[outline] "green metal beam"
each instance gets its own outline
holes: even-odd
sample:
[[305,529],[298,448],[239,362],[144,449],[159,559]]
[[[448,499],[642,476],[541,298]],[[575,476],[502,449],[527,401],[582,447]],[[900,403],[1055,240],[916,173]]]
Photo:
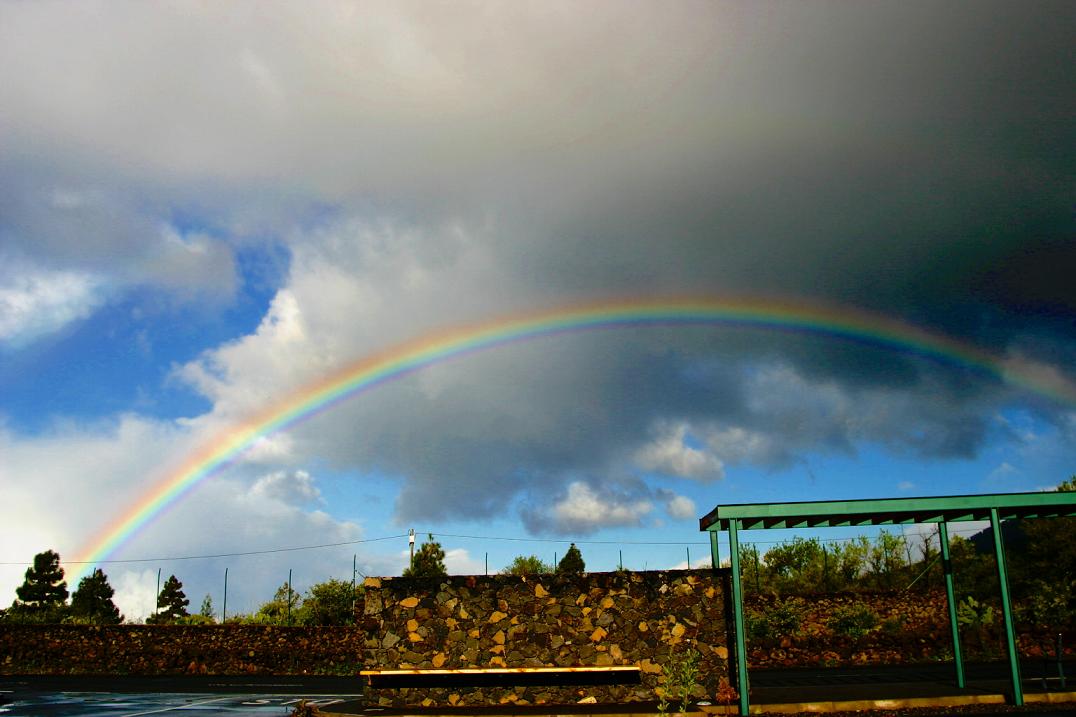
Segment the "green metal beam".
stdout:
[[988,520],[991,510],[996,510],[1002,520],[1017,518],[1076,516],[1076,492],[1035,492],[942,497],[895,498],[841,501],[820,501],[718,506],[700,520],[700,530],[727,530],[730,519],[740,520],[740,529],[772,529],[794,527],[808,528],[839,525],[860,526]]
[[947,525],[944,521],[938,524],[939,530],[939,537],[945,582],[949,617],[951,629],[957,688],[963,689],[966,685],[960,640],[956,606],[953,575],[949,547],[949,539]]
[[749,688],[747,666],[744,618],[743,613],[743,597],[739,564],[738,521],[732,520],[729,524],[730,560],[734,620],[735,626],[735,642],[737,674],[737,689],[739,693],[739,704],[741,717],[749,716]]
[[1020,672],[1008,583],[1004,549],[998,510],[993,507],[990,512],[990,519],[994,542],[998,575],[999,579],[1007,648],[1012,681],[1013,695],[1013,704],[1021,707],[1024,703],[1020,676]]

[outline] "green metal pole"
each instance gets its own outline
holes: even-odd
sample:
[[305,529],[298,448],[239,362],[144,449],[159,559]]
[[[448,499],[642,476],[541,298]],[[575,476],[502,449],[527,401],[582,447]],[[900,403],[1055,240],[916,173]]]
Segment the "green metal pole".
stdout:
[[739,561],[738,525],[739,520],[729,520],[730,561],[734,619],[735,623],[736,652],[737,666],[737,688],[739,692],[739,698],[740,716],[745,717],[749,714],[749,695],[744,627],[742,591]]
[[952,567],[949,549],[949,539],[946,521],[938,523],[939,531],[939,539],[943,565],[948,608],[952,638],[957,687],[963,689],[966,685],[959,634]]
[[1013,689],[1013,704],[1021,707],[1024,703],[1021,685],[1020,672],[1010,599],[1003,542],[999,517],[997,508],[990,508],[990,515],[991,526],[993,534],[1000,588],[1008,653]]
[[717,531],[709,530],[709,534],[711,551],[711,562],[713,569],[717,570],[720,566],[718,539]]

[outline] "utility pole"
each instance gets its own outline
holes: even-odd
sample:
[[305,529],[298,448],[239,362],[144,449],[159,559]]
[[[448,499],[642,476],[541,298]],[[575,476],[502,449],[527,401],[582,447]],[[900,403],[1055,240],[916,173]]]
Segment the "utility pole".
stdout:
[[408,566],[413,566],[414,551],[415,541],[415,532],[412,527],[409,531],[410,562]]
[[155,598],[155,609],[154,613],[155,615],[159,614],[160,604],[160,593],[161,571],[159,567],[157,575],[157,590]]

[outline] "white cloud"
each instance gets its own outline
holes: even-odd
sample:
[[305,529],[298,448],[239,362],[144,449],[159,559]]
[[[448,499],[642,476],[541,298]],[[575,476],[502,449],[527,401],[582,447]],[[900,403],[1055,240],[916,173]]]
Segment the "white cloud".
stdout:
[[460,548],[454,548],[445,550],[445,559],[444,561],[447,572],[451,575],[480,575],[484,573],[485,568],[484,561],[472,557],[466,549]]
[[261,477],[253,485],[250,490],[252,495],[268,498],[290,504],[299,505],[311,503],[318,503],[325,504],[312,476],[304,470],[297,470],[292,472],[282,471],[277,471]]
[[986,479],[991,482],[1006,481],[1010,480],[1021,473],[1018,469],[1005,460],[990,471]]
[[914,482],[909,481],[900,481],[897,486],[897,490],[903,492],[907,492],[912,490],[916,487]]
[[703,480],[716,480],[724,477],[724,466],[717,457],[706,451],[688,445],[686,441],[688,434],[688,426],[682,423],[675,426],[666,427],[660,435],[637,452],[635,460],[639,467],[647,471],[662,473],[666,475]]
[[686,496],[678,495],[674,495],[665,503],[666,511],[672,518],[687,520],[699,517],[698,516],[695,502]]
[[17,264],[0,272],[0,341],[19,346],[30,342],[39,337],[59,330],[71,323],[89,316],[104,299],[102,281],[89,273],[73,271],[50,271]]
[[[707,554],[697,558],[693,558],[690,567],[693,569],[699,569],[710,568],[712,565],[711,557]],[[676,570],[681,570],[688,569],[689,565],[686,559],[669,567],[669,569]]]
[[[152,569],[138,570],[125,570],[121,572],[110,571],[117,577],[110,577],[109,581],[114,590],[113,602],[119,607],[126,621],[135,622],[142,622],[156,610],[157,580],[157,571]],[[187,597],[191,603],[188,611],[195,612],[199,608],[188,593]],[[162,575],[162,583],[168,577]]]
[[700,431],[704,438],[707,448],[719,459],[730,464],[749,463],[769,463],[779,459],[781,452],[776,445],[773,437],[762,432],[752,430],[739,426],[710,426]]
[[639,526],[644,518],[652,512],[653,506],[650,500],[626,495],[607,489],[598,492],[586,483],[577,481],[569,484],[566,493],[549,506],[546,516],[554,530],[566,534],[574,533],[583,534],[590,533],[600,528],[612,527]]

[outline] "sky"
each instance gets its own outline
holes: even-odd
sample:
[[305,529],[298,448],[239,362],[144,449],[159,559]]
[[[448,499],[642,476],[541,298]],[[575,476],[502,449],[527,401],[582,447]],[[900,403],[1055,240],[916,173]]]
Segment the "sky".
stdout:
[[[1071,2],[806,2],[360,2],[0,2],[0,581],[0,604],[10,599],[34,553],[53,548],[69,562],[89,553],[146,495],[231,431],[355,362],[444,331],[598,302],[658,302],[670,297],[858,312],[956,342],[989,358],[987,367],[824,333],[738,325],[662,325],[561,333],[458,355],[374,386],[256,442],[164,508],[100,559],[128,618],[150,613],[158,573],[178,575],[195,609],[208,593],[220,612],[227,568],[229,613],[254,611],[291,573],[297,590],[328,578],[399,574],[407,562],[407,531],[437,534],[452,573],[496,571],[522,553],[552,560],[576,540],[591,570],[672,568],[711,562],[697,519],[718,504],[1047,490],[1076,473],[1076,92],[1071,81],[1076,12]],[[791,534],[747,534],[763,545]],[[69,577],[93,567],[66,562]]]

